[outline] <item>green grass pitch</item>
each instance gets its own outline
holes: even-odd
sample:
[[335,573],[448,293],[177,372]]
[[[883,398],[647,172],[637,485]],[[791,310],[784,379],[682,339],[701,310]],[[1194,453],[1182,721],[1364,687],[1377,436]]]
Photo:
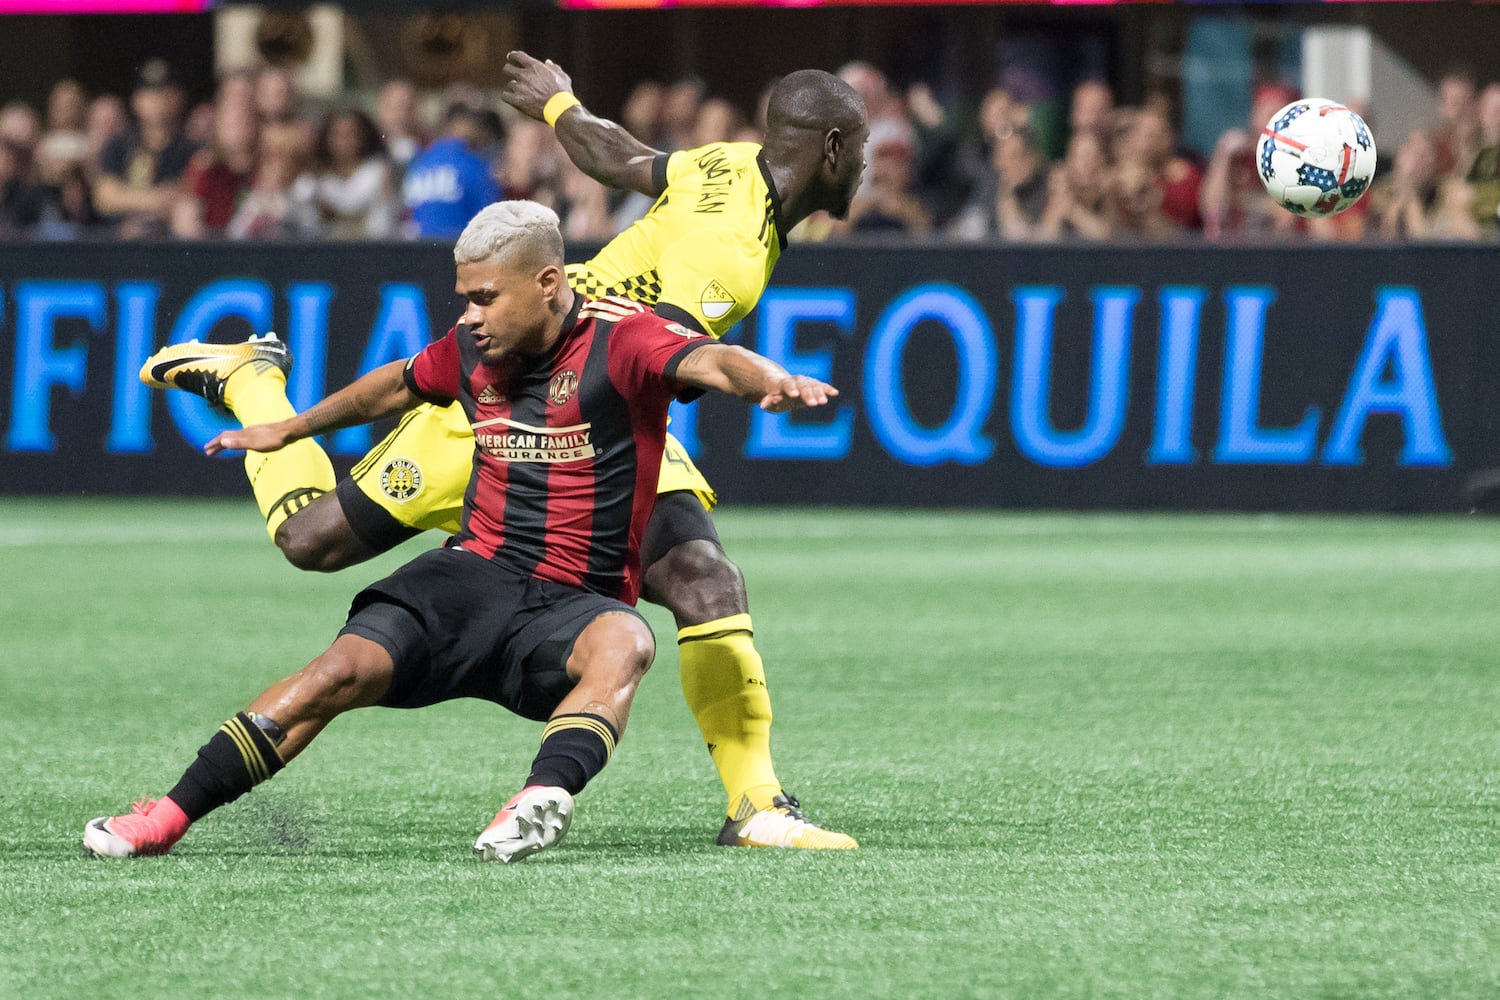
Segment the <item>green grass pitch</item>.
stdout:
[[540,728],[476,701],[405,713],[371,709],[343,718],[276,780],[199,824],[169,857],[123,862],[84,859],[78,845],[84,822],[167,789],[221,720],[328,644],[353,592],[436,538],[331,578],[295,573],[268,544],[249,503],[5,501],[0,528],[5,653],[0,671],[0,996],[521,997],[1497,997],[1500,981],[1500,524],[1474,520],[724,510],[719,527],[746,572],[775,706],[779,773],[816,819],[860,838],[860,852],[810,854],[715,849],[723,794],[681,698],[669,619],[649,609],[662,646],[615,761],[582,797],[568,840],[517,867],[475,863],[471,840],[525,775]]

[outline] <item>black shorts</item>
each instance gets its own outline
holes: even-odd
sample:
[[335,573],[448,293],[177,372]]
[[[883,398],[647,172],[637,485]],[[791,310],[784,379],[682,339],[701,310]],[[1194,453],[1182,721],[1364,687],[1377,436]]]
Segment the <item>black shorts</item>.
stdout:
[[722,544],[709,514],[695,492],[684,490],[658,494],[654,508],[645,528],[641,549],[641,565],[643,573],[678,545],[688,541],[703,540],[711,542],[722,550]]
[[357,594],[341,634],[354,634],[378,643],[390,653],[395,665],[391,687],[379,704],[396,708],[417,708],[468,696],[495,702],[528,719],[546,720],[576,683],[564,670],[575,641],[591,621],[608,612],[624,612],[640,617],[634,608],[618,600],[525,575],[454,546],[429,551]]

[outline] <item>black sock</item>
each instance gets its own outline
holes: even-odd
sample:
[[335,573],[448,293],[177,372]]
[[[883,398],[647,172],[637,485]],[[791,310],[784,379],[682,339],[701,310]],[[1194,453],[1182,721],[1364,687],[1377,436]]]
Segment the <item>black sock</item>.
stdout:
[[244,713],[240,713],[227,721],[198,752],[198,756],[168,795],[183,811],[191,822],[216,808],[233,801],[276,773],[285,765],[274,745],[263,730]]
[[614,750],[618,739],[616,731],[605,719],[593,714],[582,713],[555,716],[544,729],[541,746],[534,760],[526,785],[561,786],[571,794],[577,794],[606,765]]

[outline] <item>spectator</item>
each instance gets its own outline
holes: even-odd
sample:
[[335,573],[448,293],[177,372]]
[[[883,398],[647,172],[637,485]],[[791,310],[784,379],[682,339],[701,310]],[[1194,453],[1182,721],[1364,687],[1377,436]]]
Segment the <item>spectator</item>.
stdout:
[[305,235],[332,240],[387,239],[396,236],[397,204],[394,195],[392,168],[372,120],[360,110],[347,109],[330,112],[313,145],[312,169],[297,179],[291,194],[298,207],[297,216]]
[[1256,137],[1275,112],[1294,99],[1295,94],[1286,87],[1262,86],[1255,95],[1247,128],[1227,130],[1218,140],[1200,189],[1200,204],[1205,236],[1212,240],[1228,241],[1265,238],[1273,234],[1284,234],[1296,231],[1298,219],[1266,195],[1259,178],[1255,155]]
[[[899,99],[892,91],[885,73],[866,62],[853,61],[841,67],[837,75],[859,94],[865,105],[869,127],[868,151],[887,141],[905,146],[909,150],[915,150],[915,140],[912,125],[906,115]],[[869,193],[873,182],[872,171],[866,170],[860,186],[860,193]]]
[[1500,83],[1492,83],[1483,88],[1478,101],[1478,139],[1480,147],[1467,173],[1467,180],[1473,192],[1471,215],[1485,236],[1492,237],[1500,230],[1500,217],[1496,216],[1500,208]]
[[106,94],[95,97],[89,104],[85,128],[87,144],[87,165],[91,173],[97,170],[102,161],[104,151],[112,141],[128,134],[129,126],[124,102],[115,95]]
[[311,124],[302,117],[302,101],[295,77],[288,68],[268,66],[260,69],[254,79],[253,98],[260,125],[260,135],[263,140],[273,133],[285,133],[289,141],[299,142],[304,152],[310,152],[316,137]]
[[1436,205],[1440,178],[1439,163],[1440,149],[1425,132],[1415,131],[1396,152],[1388,180],[1376,198],[1380,202],[1378,230],[1383,239],[1392,241],[1425,239],[1429,234]]
[[38,217],[39,198],[36,186],[31,179],[31,150],[8,139],[0,138],[0,237],[10,239],[25,236]]
[[924,204],[933,210],[936,224],[946,224],[963,206],[973,188],[975,177],[971,164],[966,162],[962,150],[964,130],[960,115],[940,102],[930,86],[918,82],[908,89],[906,100],[913,132],[915,155],[915,186]]
[[376,101],[375,120],[398,179],[404,175],[409,165],[428,143],[419,123],[417,90],[412,83],[404,79],[397,79],[388,82],[382,87]]
[[750,141],[758,142],[762,140],[766,131],[768,110],[771,92],[781,77],[777,76],[768,81],[758,93],[752,109],[751,119],[744,128],[753,133],[753,137]]
[[213,103],[204,101],[192,106],[185,116],[183,127],[183,136],[193,145],[200,148],[212,142],[214,130],[215,108]]
[[690,140],[691,148],[722,142],[731,141],[745,121],[742,114],[730,101],[716,97],[705,100],[700,106]]
[[284,67],[264,66],[256,73],[253,83],[253,100],[262,126],[282,126],[301,123],[301,97],[292,71]]
[[233,107],[251,114],[255,121],[257,134],[260,129],[260,119],[256,104],[255,92],[257,75],[253,70],[241,68],[228,70],[221,74],[216,87],[215,102],[216,109]]
[[298,207],[292,198],[292,188],[304,169],[307,153],[298,135],[287,129],[273,129],[260,136],[257,163],[251,190],[235,211],[226,229],[226,237],[236,240],[292,240],[316,224],[314,219],[300,225],[297,215]]
[[703,81],[695,77],[685,77],[672,84],[664,93],[662,107],[663,149],[668,152],[692,147],[694,130],[706,89]]
[[846,233],[847,227],[844,221],[834,219],[825,211],[821,210],[813,213],[796,225],[787,235],[790,243],[817,243],[842,238]]
[[30,152],[36,149],[42,133],[41,122],[35,109],[24,101],[14,100],[6,103],[0,110],[0,141],[5,141]]
[[1114,128],[1114,96],[1108,84],[1095,78],[1079,83],[1072,92],[1069,114],[1069,136],[1084,132],[1092,132],[1102,135],[1108,135]]
[[1437,84],[1438,97],[1434,127],[1429,132],[1436,154],[1436,174],[1440,176],[1467,169],[1478,149],[1478,127],[1476,111],[1477,81],[1472,71],[1464,67],[1452,67],[1440,77]]
[[32,232],[32,238],[39,240],[72,240],[88,234],[98,226],[100,219],[93,206],[89,182],[83,164],[76,162],[66,162],[60,167],[56,175],[41,186],[37,220]]
[[1474,187],[1461,178],[1450,176],[1440,179],[1437,196],[1426,233],[1426,239],[1437,241],[1477,241],[1484,238],[1485,233],[1475,217],[1473,206],[1475,195]]
[[1202,175],[1196,164],[1176,153],[1174,135],[1166,114],[1158,105],[1146,105],[1124,119],[1115,172],[1115,210],[1121,230],[1150,239],[1169,239],[1179,236],[1183,231],[1201,229],[1198,201]]
[[990,145],[991,159],[988,170],[979,178],[974,195],[948,228],[949,235],[962,240],[1000,239],[1010,242],[1028,242],[1041,237],[1040,223],[1047,203],[1048,183],[1044,162],[1029,126],[1001,124]]
[[128,239],[166,235],[174,200],[180,195],[182,175],[196,149],[181,134],[181,116],[184,97],[170,66],[160,59],[152,59],[142,66],[131,102],[137,125],[132,133],[114,140],[103,150],[96,190],[96,204],[101,213],[116,220],[118,236]]
[[403,186],[404,197],[411,219],[412,235],[422,238],[453,240],[480,209],[503,196],[492,174],[491,163],[478,153],[493,141],[482,112],[463,104],[454,104],[444,117],[444,134],[410,163]]
[[512,123],[504,151],[500,177],[501,185],[510,198],[535,200],[555,210],[561,202],[561,162],[566,160],[551,129],[543,123],[527,118],[520,118]]
[[1113,201],[1113,177],[1104,138],[1097,132],[1085,130],[1074,133],[1069,141],[1063,162],[1053,167],[1048,178],[1048,196],[1040,226],[1041,238],[1050,241],[1072,237],[1095,241],[1108,240],[1115,232]]
[[923,236],[933,229],[932,215],[915,191],[914,151],[909,141],[888,133],[879,143],[867,144],[869,190],[857,193],[849,209],[848,232],[855,236],[903,234],[909,236]]
[[656,81],[643,81],[634,86],[627,97],[621,112],[621,123],[625,129],[645,144],[654,148],[662,148],[666,142],[662,120],[666,89]]
[[55,84],[49,93],[45,130],[36,149],[33,179],[37,182],[39,201],[34,237],[45,239],[66,239],[76,237],[83,227],[95,224],[91,194],[79,201],[73,190],[78,175],[83,175],[85,192],[88,182],[82,168],[91,163],[89,143],[85,128],[88,106],[87,94],[76,80],[65,79]]
[[[993,170],[993,146],[1002,134],[1007,135],[1015,128],[1030,128],[1030,108],[1013,101],[1009,92],[1002,87],[991,87],[981,98],[978,106],[976,120],[977,133],[969,137],[960,145],[957,153],[963,175],[969,179],[971,193],[978,195],[980,186]],[[1034,143],[1040,153],[1042,148]]]
[[617,232],[612,222],[609,206],[608,188],[589,177],[569,161],[563,167],[560,214],[565,244],[605,243]]
[[248,195],[252,185],[257,161],[257,125],[252,108],[245,101],[220,102],[215,118],[211,142],[194,155],[184,176],[184,196],[174,207],[172,222],[173,233],[180,238],[199,239],[222,236],[241,201]]
[[[627,97],[621,112],[621,124],[630,133],[652,148],[670,149],[662,121],[666,90],[659,82],[645,81],[634,86]],[[646,214],[655,201],[654,197],[638,191],[609,191],[608,196],[611,207],[610,235],[623,230]]]
[[37,159],[44,173],[60,173],[68,164],[89,162],[89,144],[85,129],[88,105],[87,97],[82,87],[76,80],[65,79],[55,84],[49,94],[47,105],[46,129],[37,148]]

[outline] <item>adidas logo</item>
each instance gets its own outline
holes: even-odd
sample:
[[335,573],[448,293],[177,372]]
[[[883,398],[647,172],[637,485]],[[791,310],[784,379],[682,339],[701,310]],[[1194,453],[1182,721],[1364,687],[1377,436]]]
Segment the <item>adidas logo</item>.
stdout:
[[486,385],[481,391],[477,398],[477,402],[481,404],[499,404],[506,401],[506,397],[495,389],[493,385]]

